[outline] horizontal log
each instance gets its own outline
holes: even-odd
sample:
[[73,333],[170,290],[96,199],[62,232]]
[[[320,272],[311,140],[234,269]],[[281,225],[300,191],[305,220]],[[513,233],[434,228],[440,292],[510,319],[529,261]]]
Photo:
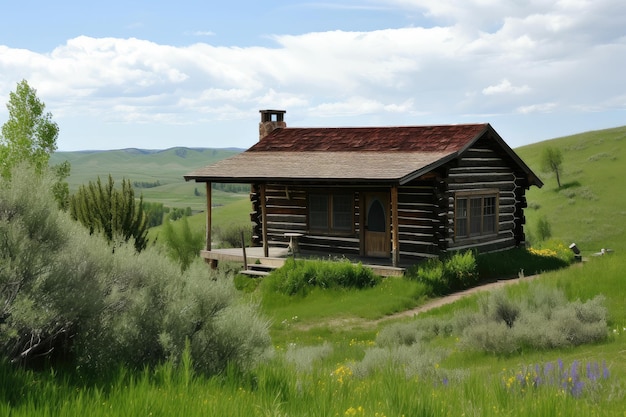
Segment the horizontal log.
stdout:
[[284,214],[268,213],[267,218],[267,222],[289,223],[300,224],[306,224],[307,219],[307,215]]
[[515,187],[513,183],[508,181],[502,182],[479,182],[471,184],[459,183],[452,183],[448,184],[449,188],[451,192],[470,191],[483,190],[488,189],[492,189],[496,188],[501,191],[512,191]]
[[495,167],[509,167],[509,164],[505,161],[499,158],[463,158],[458,161],[458,167],[482,167],[486,166]]
[[306,208],[302,207],[287,207],[271,206],[267,205],[266,208],[268,217],[270,215],[308,215]]

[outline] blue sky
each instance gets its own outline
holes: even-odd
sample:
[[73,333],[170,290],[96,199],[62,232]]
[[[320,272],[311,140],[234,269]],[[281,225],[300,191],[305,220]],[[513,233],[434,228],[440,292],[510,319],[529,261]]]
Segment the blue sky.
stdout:
[[[19,2],[3,2],[0,17],[0,100],[4,105],[19,80],[27,79],[60,127],[59,150],[191,147],[250,147],[258,138],[259,109],[285,109],[287,126],[382,126],[490,122],[512,147],[568,134],[626,124],[626,7],[618,0],[445,0],[225,1],[112,1],[103,2],[26,0]],[[5,105],[0,107],[0,124],[8,117]]]

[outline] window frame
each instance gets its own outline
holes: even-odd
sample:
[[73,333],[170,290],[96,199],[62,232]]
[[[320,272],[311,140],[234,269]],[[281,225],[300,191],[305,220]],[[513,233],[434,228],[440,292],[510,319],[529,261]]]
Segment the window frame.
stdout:
[[[495,189],[489,189],[487,190],[479,190],[456,192],[454,200],[454,239],[459,240],[478,238],[497,235],[499,232],[499,190]],[[475,215],[477,199],[480,200],[479,216]],[[478,232],[476,230],[476,220],[480,220]],[[465,207],[465,212],[459,212],[460,205]],[[460,229],[464,229],[465,234],[462,234]],[[488,203],[489,198],[494,200]],[[488,227],[492,223],[492,228]],[[459,202],[464,201],[464,203]]]
[[[313,191],[308,193],[307,200],[308,204],[307,209],[307,226],[310,232],[338,235],[349,235],[354,233],[355,227],[355,196],[354,192],[319,192]],[[315,214],[326,213],[326,226],[322,227],[314,226],[311,221],[312,215],[312,200],[316,197],[320,197],[326,199],[326,211],[317,210]],[[335,226],[339,219],[336,215],[345,215],[349,212],[336,210],[337,207],[335,203],[337,199],[344,197],[350,200],[350,210],[349,215],[350,227]]]

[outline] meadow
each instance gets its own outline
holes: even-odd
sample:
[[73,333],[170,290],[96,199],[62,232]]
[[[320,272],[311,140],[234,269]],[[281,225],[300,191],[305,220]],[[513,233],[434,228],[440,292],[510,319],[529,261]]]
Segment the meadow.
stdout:
[[[624,204],[621,185],[626,127],[542,142],[516,150],[547,184],[541,189],[528,192],[528,230],[532,233],[538,219],[544,215],[550,223],[554,240],[568,244],[575,241],[585,254],[585,262],[506,286],[499,294],[508,299],[530,299],[532,295],[559,292],[584,316],[584,305],[600,295],[606,312],[606,336],[597,342],[548,348],[522,347],[507,353],[492,353],[473,348],[467,342],[467,334],[455,329],[464,318],[482,310],[493,293],[480,292],[438,308],[409,317],[395,314],[425,303],[429,298],[420,283],[404,278],[389,278],[367,289],[313,289],[305,294],[289,295],[263,292],[263,283],[236,278],[244,299],[259,303],[270,321],[273,346],[251,371],[243,372],[233,368],[212,378],[194,373],[188,357],[178,368],[169,363],[145,371],[111,370],[109,374],[87,377],[69,369],[43,372],[15,370],[7,364],[0,365],[0,414],[10,416],[138,416],[200,415],[241,416],[626,416],[626,308]],[[538,165],[539,152],[548,142],[564,150],[563,188],[558,189],[551,174],[541,174]],[[241,199],[216,210],[215,215],[225,217],[217,223],[236,222],[248,213]],[[602,248],[611,248],[615,252],[605,256],[591,256]],[[204,227],[201,215],[197,220],[196,227]],[[547,337],[537,329],[536,337]]]

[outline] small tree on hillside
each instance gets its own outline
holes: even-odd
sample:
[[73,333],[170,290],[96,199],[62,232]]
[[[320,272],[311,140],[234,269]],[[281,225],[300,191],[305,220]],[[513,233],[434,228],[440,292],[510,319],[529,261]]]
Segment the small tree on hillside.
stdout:
[[551,146],[547,146],[549,147],[544,148],[541,155],[541,165],[542,171],[547,172],[552,172],[556,175],[557,183],[559,188],[561,187],[560,176],[562,172],[562,166],[563,158],[560,149]]
[[76,194],[71,196],[69,205],[72,218],[79,221],[93,233],[102,233],[107,239],[111,243],[120,238],[127,242],[133,237],[135,248],[138,252],[146,248],[148,228],[146,216],[143,211],[143,198],[139,197],[139,202],[135,201],[134,191],[129,180],[123,179],[121,190],[114,187],[114,182],[110,174],[108,183],[103,185],[99,177],[96,183],[90,181],[87,186],[82,185]]

